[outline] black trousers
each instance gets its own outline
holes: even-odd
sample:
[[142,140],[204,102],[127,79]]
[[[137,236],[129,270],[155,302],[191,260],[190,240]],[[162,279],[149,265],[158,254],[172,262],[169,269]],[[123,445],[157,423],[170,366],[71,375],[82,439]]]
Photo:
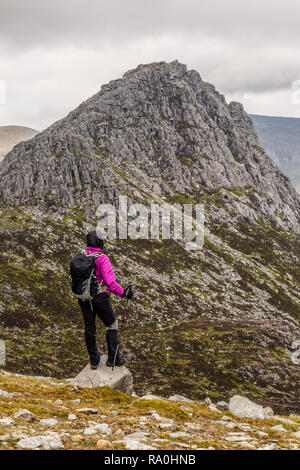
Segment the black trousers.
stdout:
[[84,302],[81,300],[79,300],[79,304],[81,308],[83,316],[85,329],[85,334],[84,334],[86,345],[90,359],[92,365],[97,365],[99,361],[100,357],[97,346],[96,319],[97,315],[101,319],[105,326],[108,327],[113,324],[116,320],[114,314],[110,301],[109,294],[99,294],[92,300],[93,310],[92,309],[89,301]]

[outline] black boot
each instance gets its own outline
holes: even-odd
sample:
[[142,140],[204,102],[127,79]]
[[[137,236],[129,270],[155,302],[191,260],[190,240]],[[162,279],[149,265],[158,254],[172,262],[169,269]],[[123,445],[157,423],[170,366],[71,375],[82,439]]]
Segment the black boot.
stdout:
[[[113,367],[113,365],[118,366],[123,366],[126,362],[124,358],[120,355],[118,348],[119,343],[117,330],[108,330],[106,336],[107,343],[108,349],[108,358],[106,364],[109,367]],[[116,353],[117,350],[117,354]]]
[[90,359],[90,363],[91,369],[96,370],[100,362],[100,354],[97,347],[96,335],[88,331],[86,332],[85,333],[85,340]]

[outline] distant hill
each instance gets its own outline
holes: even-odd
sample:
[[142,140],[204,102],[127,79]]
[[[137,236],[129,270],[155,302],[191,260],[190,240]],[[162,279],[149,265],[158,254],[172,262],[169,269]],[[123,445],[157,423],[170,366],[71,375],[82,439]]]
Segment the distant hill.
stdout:
[[22,141],[28,140],[38,134],[38,131],[33,129],[21,126],[0,126],[0,160],[17,144]]
[[280,168],[292,181],[298,192],[300,192],[300,118],[276,117],[257,115],[251,115],[255,128],[261,143],[265,150],[270,155]]

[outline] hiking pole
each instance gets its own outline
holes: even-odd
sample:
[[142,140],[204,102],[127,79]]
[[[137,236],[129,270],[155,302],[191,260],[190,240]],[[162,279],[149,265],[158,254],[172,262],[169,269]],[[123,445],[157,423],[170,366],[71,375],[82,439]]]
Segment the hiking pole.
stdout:
[[[121,325],[119,336],[119,341],[117,345],[116,350],[112,367],[112,372],[113,372],[115,365],[116,360],[119,349],[120,341],[120,337],[122,329],[124,326],[126,322],[126,312],[124,309],[123,313]],[[128,311],[131,301],[130,299],[127,299],[127,309]]]

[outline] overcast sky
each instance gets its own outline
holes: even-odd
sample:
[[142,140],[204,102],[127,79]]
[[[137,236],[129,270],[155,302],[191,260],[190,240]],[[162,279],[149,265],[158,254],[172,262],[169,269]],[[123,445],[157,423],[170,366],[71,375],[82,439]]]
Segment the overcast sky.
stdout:
[[[236,100],[241,102],[249,113],[300,117],[300,105],[295,102],[300,96],[291,87],[293,82],[300,79],[300,36],[299,32],[300,4],[299,0],[253,0],[246,2],[239,0],[14,0],[0,0],[0,125],[23,125],[41,130],[60,118],[98,90],[102,84],[119,77],[127,70],[135,67],[139,64],[162,60],[169,61],[177,59],[199,72],[202,78],[215,84],[218,90],[226,95],[227,101]],[[6,83],[6,105],[3,104],[3,82]]]

